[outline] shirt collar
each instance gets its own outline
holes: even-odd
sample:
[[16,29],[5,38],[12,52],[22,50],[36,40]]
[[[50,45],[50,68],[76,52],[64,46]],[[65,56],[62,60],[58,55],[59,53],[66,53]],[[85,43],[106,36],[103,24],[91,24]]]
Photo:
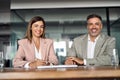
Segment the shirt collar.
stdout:
[[[95,43],[97,41],[100,36],[101,35],[98,35],[95,40]],[[90,35],[88,33],[88,41],[92,41],[90,39]]]

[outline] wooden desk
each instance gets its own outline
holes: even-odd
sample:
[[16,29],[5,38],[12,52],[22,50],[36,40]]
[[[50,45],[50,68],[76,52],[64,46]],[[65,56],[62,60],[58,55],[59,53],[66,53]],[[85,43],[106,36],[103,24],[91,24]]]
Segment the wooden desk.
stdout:
[[[93,67],[89,67],[81,66],[83,67],[71,68],[62,68],[46,69],[31,69],[15,68],[5,68],[2,70],[1,70],[0,74],[0,78],[1,80],[6,79],[10,80],[11,79],[25,79],[23,80],[30,79],[50,79],[48,80],[52,79],[50,80],[54,79],[58,80],[59,79],[66,79],[64,80],[68,79],[66,80],[71,79],[80,79],[78,78],[85,79],[92,79],[96,78],[95,80],[100,78],[118,78],[119,80],[120,76],[120,67],[116,67],[116,68],[111,66],[107,66],[95,67],[91,66]],[[111,79],[107,79],[109,80]]]

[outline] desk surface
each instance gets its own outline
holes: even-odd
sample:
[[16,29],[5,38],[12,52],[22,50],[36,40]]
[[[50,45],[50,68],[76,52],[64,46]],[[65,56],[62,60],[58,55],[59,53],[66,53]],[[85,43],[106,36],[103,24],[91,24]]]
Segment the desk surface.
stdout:
[[89,66],[90,67],[82,66],[78,66],[80,67],[68,68],[60,68],[44,69],[32,69],[16,68],[7,68],[1,69],[0,74],[0,79],[10,79],[8,80],[13,79],[59,79],[57,78],[61,79],[65,79],[76,78],[78,79],[79,78],[120,78],[120,65],[119,67],[107,66],[101,66],[97,67]]

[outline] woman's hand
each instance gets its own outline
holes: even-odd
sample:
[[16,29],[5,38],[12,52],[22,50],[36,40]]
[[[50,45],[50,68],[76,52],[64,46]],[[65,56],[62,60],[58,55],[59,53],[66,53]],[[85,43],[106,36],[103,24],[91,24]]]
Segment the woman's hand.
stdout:
[[49,62],[43,61],[45,60],[35,59],[36,60],[32,62],[28,65],[32,68],[37,68],[37,66],[45,66],[49,65]]

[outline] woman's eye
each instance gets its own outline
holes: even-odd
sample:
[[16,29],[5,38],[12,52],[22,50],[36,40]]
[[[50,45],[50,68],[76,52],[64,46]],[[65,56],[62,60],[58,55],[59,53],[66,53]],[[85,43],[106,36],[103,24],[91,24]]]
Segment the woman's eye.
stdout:
[[44,28],[44,26],[42,25],[34,25],[34,27]]
[[33,25],[36,27],[38,27],[38,25]]
[[44,26],[39,26],[42,28],[44,28]]

